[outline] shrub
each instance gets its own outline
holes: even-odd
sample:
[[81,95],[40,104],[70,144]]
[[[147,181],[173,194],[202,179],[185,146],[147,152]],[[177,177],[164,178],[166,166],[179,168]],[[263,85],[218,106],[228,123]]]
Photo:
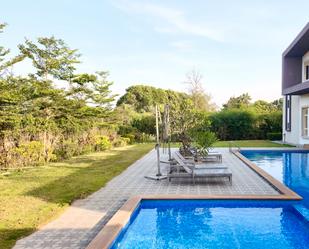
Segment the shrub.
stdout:
[[139,143],[144,143],[153,142],[155,141],[155,137],[149,134],[143,133],[136,133],[135,136],[135,141]]
[[118,133],[120,136],[124,136],[124,137],[128,134],[134,134],[138,131],[137,130],[136,128],[129,125],[120,125],[118,129]]
[[133,134],[127,134],[123,136],[123,137],[128,139],[128,143],[131,144],[135,143],[135,135]]
[[139,132],[148,134],[153,135],[157,134],[156,133],[156,121],[154,116],[143,116],[143,117],[136,119],[135,118],[132,122],[132,127],[136,128]]
[[252,112],[246,110],[236,109],[230,109],[228,110],[224,110],[210,115],[211,127],[212,131],[216,133],[220,140],[234,140],[249,139],[254,137],[254,128],[256,117]]
[[82,150],[82,148],[77,142],[75,143],[71,141],[64,141],[58,145],[54,152],[56,155],[58,160],[63,159],[67,159],[77,155],[81,154]]
[[116,147],[121,147],[125,146],[130,143],[130,139],[125,137],[118,137],[120,138],[116,138],[113,142],[113,146]]
[[45,153],[43,144],[39,141],[32,141],[30,142],[26,142],[21,144],[17,147],[12,150],[13,157],[14,159],[11,164],[15,164],[19,166],[38,165],[41,164],[45,162]]
[[282,133],[280,132],[270,132],[268,133],[267,134],[267,139],[270,140],[274,141],[278,140],[282,140]]
[[96,145],[95,147],[96,151],[103,151],[111,148],[112,146],[112,145],[108,137],[106,136],[98,136],[96,139]]

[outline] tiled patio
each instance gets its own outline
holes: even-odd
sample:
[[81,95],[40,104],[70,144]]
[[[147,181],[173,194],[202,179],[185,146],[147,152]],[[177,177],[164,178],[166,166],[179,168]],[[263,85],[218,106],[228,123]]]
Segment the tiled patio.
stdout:
[[[166,180],[158,181],[154,181],[144,178],[144,176],[156,174],[156,155],[154,150],[136,162],[120,175],[116,177],[105,186],[95,193],[85,199],[77,201],[58,218],[45,226],[33,234],[17,242],[15,249],[36,249],[40,248],[67,249],[85,248],[94,237],[112,216],[128,198],[136,195],[159,194],[192,194],[215,195],[278,195],[279,193],[265,181],[226,149],[219,149],[223,154],[223,164],[229,167],[233,174],[233,182],[232,187],[228,181],[217,180],[199,182],[193,186],[190,181],[186,181],[179,179],[173,179],[170,183]],[[162,159],[168,156],[162,154]],[[163,173],[165,167],[163,163]]]

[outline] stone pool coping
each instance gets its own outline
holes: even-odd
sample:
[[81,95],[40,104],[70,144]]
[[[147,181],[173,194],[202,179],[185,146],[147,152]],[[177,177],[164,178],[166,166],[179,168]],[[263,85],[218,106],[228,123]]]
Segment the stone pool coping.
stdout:
[[218,195],[146,195],[136,196],[129,199],[115,214],[104,227],[90,243],[85,249],[106,249],[110,248],[110,247],[124,227],[128,224],[133,213],[136,209],[142,200],[174,200],[178,199],[183,200],[244,200],[298,200],[303,199],[296,194],[292,195],[292,193],[289,195],[282,194],[280,195]]
[[[282,199],[289,199],[300,200],[303,198],[282,183],[273,177],[254,163],[247,158],[238,151],[232,151],[233,154],[237,157],[251,169],[261,177],[265,180],[274,188],[280,193],[279,197]],[[261,151],[266,149],[262,149],[258,148],[260,149],[255,149],[256,151],[261,150]],[[293,151],[293,149],[291,150],[285,150],[288,151]],[[248,149],[243,149],[246,150]]]

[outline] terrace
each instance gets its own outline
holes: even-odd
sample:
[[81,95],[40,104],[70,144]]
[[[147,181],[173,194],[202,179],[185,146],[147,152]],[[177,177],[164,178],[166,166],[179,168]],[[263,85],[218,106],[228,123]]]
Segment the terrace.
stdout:
[[[257,169],[238,154],[230,153],[228,149],[223,148],[219,149],[223,156],[223,164],[229,167],[233,174],[233,185],[218,179],[199,181],[195,186],[189,180],[173,179],[171,183],[166,180],[154,181],[145,178],[144,176],[154,174],[156,170],[156,152],[153,150],[137,161],[121,174],[113,179],[104,187],[85,199],[74,202],[72,206],[65,211],[59,218],[48,224],[35,233],[17,242],[15,249],[40,248],[84,248],[89,244],[116,212],[126,201],[135,196],[158,196],[166,198],[203,198],[272,199],[296,199],[300,197],[263,171]],[[168,156],[163,154],[163,159]],[[162,163],[163,173],[165,169]]]

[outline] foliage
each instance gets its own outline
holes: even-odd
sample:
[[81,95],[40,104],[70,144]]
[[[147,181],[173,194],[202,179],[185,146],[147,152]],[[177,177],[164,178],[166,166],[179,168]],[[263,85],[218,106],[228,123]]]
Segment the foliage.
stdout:
[[211,126],[212,131],[216,133],[219,139],[224,140],[228,140],[247,139],[253,137],[253,133],[256,116],[251,112],[246,110],[234,109],[230,110],[224,110],[220,112],[210,115],[210,121],[211,119],[212,128]]
[[126,93],[122,96],[121,96],[117,102],[117,106],[120,106],[124,104],[131,105],[136,112],[153,112],[154,108],[156,104],[164,104],[168,103],[172,105],[177,105],[190,97],[186,94],[170,90],[166,90],[150,86],[140,85],[136,85],[130,87],[126,89]]
[[[18,46],[20,53],[16,58],[3,60],[9,51],[0,46],[0,71],[2,65],[11,65],[26,58],[32,61],[36,73],[25,76],[16,76],[12,74],[0,74],[0,168],[22,167],[29,165],[37,165],[52,161],[64,159],[81,154],[108,147],[101,141],[98,145],[94,137],[107,136],[111,139],[111,144],[118,136],[114,127],[105,124],[110,123],[111,111],[111,104],[116,96],[111,93],[110,88],[113,83],[108,80],[108,72],[103,71],[92,74],[85,73],[75,74],[75,65],[80,62],[78,51],[67,46],[63,40],[52,37],[41,37],[35,41],[27,40]],[[60,80],[69,87],[61,89],[55,86],[54,79]],[[0,32],[4,26],[0,25]]]
[[53,36],[51,37],[41,37],[37,39],[37,44],[30,40],[26,39],[24,43],[19,45],[18,47],[22,55],[28,58],[32,61],[33,65],[37,70],[37,76],[44,77],[47,81],[47,76],[50,75],[57,79],[64,80],[70,80],[73,76],[75,69],[74,64],[79,63],[78,57],[80,56],[75,49],[71,49],[67,46],[63,40],[54,38]]
[[112,145],[108,137],[106,136],[100,136],[96,138],[96,150],[99,151],[104,151],[111,148]]
[[116,147],[122,147],[128,145],[130,142],[130,138],[122,137],[120,137],[116,139],[113,141],[113,146]]
[[216,136],[213,132],[205,130],[206,131],[200,130],[198,131],[194,131],[192,134],[192,140],[194,141],[194,145],[197,149],[199,153],[200,154],[206,157],[212,147],[217,141],[217,137]]
[[156,123],[155,116],[153,115],[145,115],[147,116],[142,116],[139,118],[135,118],[132,122],[131,124],[133,128],[136,128],[139,132],[148,134],[153,135],[157,134],[156,133]]
[[32,142],[28,142],[20,144],[19,147],[14,148],[12,151],[12,156],[18,160],[19,160],[18,165],[21,166],[33,165],[37,165],[44,162],[44,148],[42,143],[38,141],[30,141]]
[[193,71],[188,72],[186,76],[186,80],[185,83],[190,86],[189,87],[189,94],[191,99],[193,103],[194,108],[201,111],[210,112],[215,111],[218,107],[213,103],[210,95],[206,93],[206,92],[203,87],[202,81],[203,77],[201,73],[200,72],[196,70],[191,70]]
[[268,140],[277,141],[279,140],[280,142],[282,139],[282,132],[268,132],[266,136]]
[[223,105],[223,108],[226,109],[240,108],[244,108],[249,107],[251,99],[251,98],[248,93],[246,93],[236,97],[231,97],[226,104]]

